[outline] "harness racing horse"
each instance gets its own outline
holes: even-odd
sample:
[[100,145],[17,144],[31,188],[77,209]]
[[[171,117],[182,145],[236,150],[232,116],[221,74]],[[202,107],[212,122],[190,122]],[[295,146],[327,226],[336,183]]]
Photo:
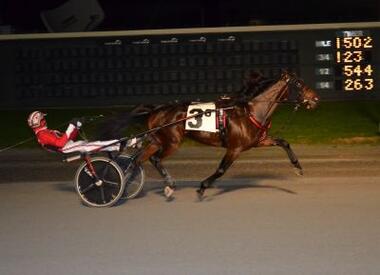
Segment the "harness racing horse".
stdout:
[[[298,91],[297,103],[304,106],[308,109],[313,109],[317,106],[319,99],[318,95],[294,74],[287,72],[283,72],[278,80],[263,90],[260,94],[255,97],[246,99],[246,101],[235,104],[233,109],[228,111],[227,120],[226,142],[224,144],[218,132],[190,131],[185,130],[185,123],[179,123],[167,128],[154,132],[151,136],[151,142],[145,149],[140,157],[139,161],[143,162],[149,159],[166,181],[165,194],[168,198],[173,194],[175,186],[174,182],[167,171],[162,165],[161,161],[178,149],[185,136],[204,144],[214,146],[222,146],[226,148],[226,152],[217,169],[212,175],[202,181],[197,192],[200,199],[201,199],[205,191],[217,178],[221,177],[242,152],[254,147],[269,146],[279,146],[284,149],[288,156],[291,163],[295,168],[298,174],[302,175],[302,168],[296,156],[286,140],[279,138],[273,138],[267,135],[268,128],[270,123],[271,117],[279,104],[287,99],[292,87]],[[151,112],[148,117],[148,128],[150,129],[186,118],[187,105],[175,105],[173,106],[164,106]]]

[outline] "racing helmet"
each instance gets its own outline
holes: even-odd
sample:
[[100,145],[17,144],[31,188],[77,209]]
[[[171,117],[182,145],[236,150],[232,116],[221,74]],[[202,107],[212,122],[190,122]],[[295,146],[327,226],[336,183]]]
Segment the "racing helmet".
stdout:
[[39,111],[33,111],[29,116],[27,120],[29,127],[33,128],[37,128],[41,126],[41,122],[47,114],[45,114]]

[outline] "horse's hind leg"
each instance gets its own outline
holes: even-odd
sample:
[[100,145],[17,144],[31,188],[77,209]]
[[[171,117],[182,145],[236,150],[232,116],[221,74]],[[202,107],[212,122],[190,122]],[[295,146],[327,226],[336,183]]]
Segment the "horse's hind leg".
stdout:
[[164,178],[166,183],[170,186],[174,188],[175,186],[175,184],[172,178],[168,172],[165,167],[162,166],[160,157],[159,156],[159,152],[157,152],[157,153],[149,158],[150,161],[152,165],[156,168],[160,175]]
[[201,199],[206,189],[210,187],[215,180],[223,175],[232,164],[236,158],[237,158],[241,151],[242,150],[233,149],[235,150],[230,150],[228,149],[227,151],[214,174],[213,174],[201,182],[200,187],[197,191],[197,192],[199,199]]
[[167,184],[164,190],[165,192],[165,196],[169,198],[173,193],[175,184],[171,177],[165,168],[162,166],[161,161],[162,146],[154,142],[153,142],[148,145],[140,156],[138,160],[139,164],[144,162],[148,159],[157,170],[161,176],[165,179],[166,184]]
[[285,150],[291,163],[294,167],[295,169],[295,173],[298,175],[303,175],[303,171],[298,159],[287,141],[281,138],[273,138],[268,137],[268,138],[262,141],[259,145],[260,146],[278,146]]
[[175,144],[171,143],[170,145],[167,145],[163,148],[150,157],[149,159],[152,164],[157,170],[160,174],[165,180],[166,184],[164,191],[165,195],[167,198],[171,198],[174,192],[175,188],[175,182],[170,175],[164,166],[162,165],[161,160],[166,157],[170,155],[176,150],[178,149],[179,145],[180,144]]
[[149,159],[152,156],[157,153],[158,150],[159,152],[160,147],[161,146],[156,143],[153,142],[148,145],[147,146],[143,151],[139,157],[137,161],[141,164],[142,163]]
[[160,152],[156,152],[158,153],[154,155],[149,158],[149,159],[152,164],[163,178],[164,178],[166,185],[164,189],[164,193],[167,198],[173,197],[171,196],[173,195],[175,188],[175,182],[170,175],[165,167],[162,165],[160,156]]

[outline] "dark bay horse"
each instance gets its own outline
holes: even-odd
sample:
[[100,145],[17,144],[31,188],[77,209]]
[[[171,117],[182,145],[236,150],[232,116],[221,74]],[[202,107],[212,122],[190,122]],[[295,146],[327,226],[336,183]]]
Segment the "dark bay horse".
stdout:
[[[227,110],[227,122],[225,143],[218,132],[192,131],[185,130],[185,123],[182,122],[170,127],[164,128],[156,132],[151,135],[150,144],[146,147],[139,160],[143,162],[149,159],[166,181],[165,194],[168,198],[172,195],[174,191],[175,184],[167,171],[162,165],[161,161],[176,151],[183,140],[185,136],[204,144],[214,146],[222,146],[226,148],[226,152],[217,169],[212,175],[202,181],[197,192],[201,199],[205,191],[217,178],[221,177],[236,159],[240,153],[253,147],[270,146],[279,146],[285,150],[291,163],[300,174],[302,174],[302,168],[296,156],[287,141],[281,138],[271,137],[267,135],[268,128],[273,114],[279,104],[287,99],[290,92],[294,90],[298,91],[297,103],[304,106],[308,109],[312,109],[316,107],[319,100],[318,95],[294,74],[284,72],[278,80],[266,86],[260,94],[250,97],[246,95],[244,100],[234,104],[233,109]],[[150,129],[182,119],[186,118],[188,105],[177,105],[164,106],[151,112],[148,117],[148,128]],[[260,82],[256,81],[255,85]]]

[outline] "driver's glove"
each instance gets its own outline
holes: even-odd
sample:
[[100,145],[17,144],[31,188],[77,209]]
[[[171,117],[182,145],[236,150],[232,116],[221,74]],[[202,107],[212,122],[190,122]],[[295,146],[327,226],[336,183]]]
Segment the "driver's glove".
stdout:
[[70,122],[70,124],[74,125],[77,129],[80,129],[81,128],[83,124],[83,120],[80,118],[73,118]]

